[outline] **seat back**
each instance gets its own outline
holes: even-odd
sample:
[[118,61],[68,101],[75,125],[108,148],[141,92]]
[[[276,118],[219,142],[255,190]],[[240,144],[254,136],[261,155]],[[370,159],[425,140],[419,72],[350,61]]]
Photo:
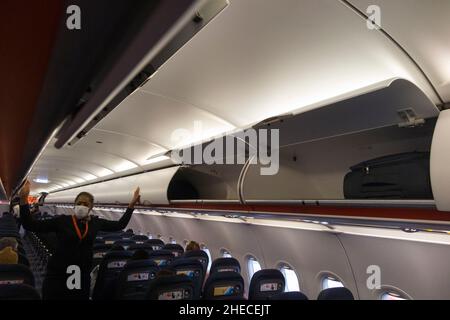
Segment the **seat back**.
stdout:
[[116,285],[118,276],[132,255],[132,252],[124,251],[109,251],[104,257],[100,264],[98,273],[94,289],[93,295],[93,299],[99,300],[106,299],[111,299],[114,297],[116,290]]
[[145,241],[149,240],[147,236],[143,235],[135,235],[131,237],[131,240],[135,241],[135,243],[140,244],[140,243],[144,243]]
[[122,246],[126,250],[132,245],[133,245],[137,244],[132,240],[128,239],[121,239],[114,242],[114,245],[118,245]]
[[25,284],[7,284],[5,285],[0,285],[0,300],[40,300],[41,298],[39,294],[35,288],[29,285]]
[[210,271],[210,275],[211,274],[218,272],[225,272],[225,271],[241,273],[241,269],[240,264],[238,260],[232,257],[228,257],[226,258],[221,258],[215,259],[212,263]]
[[269,297],[269,300],[308,300],[308,298],[306,295],[301,292],[297,291],[292,291],[294,292],[284,292],[273,295]]
[[94,268],[101,263],[101,262],[106,254],[112,247],[112,246],[110,243],[109,245],[103,244],[95,244],[93,247],[93,260],[92,267]]
[[153,260],[146,259],[148,260],[139,260],[133,261],[129,260],[120,273],[117,284],[117,292],[116,299],[133,300],[143,300],[151,282],[155,280],[157,271],[160,270]]
[[150,240],[146,240],[144,243],[152,245],[154,251],[163,249],[164,243],[162,240],[158,239],[148,239]]
[[348,288],[342,287],[337,287],[333,288],[330,288],[322,290],[319,294],[317,300],[354,300],[354,297],[352,293]]
[[264,269],[258,271],[253,275],[250,283],[249,292],[249,300],[263,300],[267,299],[272,296],[283,292],[285,287],[285,279],[282,273],[277,269]]
[[132,245],[131,245],[126,249],[129,251],[134,251],[140,249],[144,250],[148,252],[154,251],[153,250],[153,246],[149,244],[143,243],[137,243]]
[[108,244],[111,245],[115,243],[117,241],[122,240],[122,236],[118,234],[110,234],[102,237],[102,239],[104,242],[104,244]]
[[192,300],[199,299],[199,297],[195,295],[195,290],[194,285],[191,278],[185,275],[175,275],[171,276],[163,276],[158,278],[151,283],[148,291],[146,295],[146,299],[151,300]]
[[0,285],[11,284],[26,284],[34,287],[34,278],[33,274],[29,268],[23,265],[19,264],[6,264],[4,265],[0,265]]
[[18,253],[18,263],[23,265],[27,267],[30,267],[30,265],[29,261],[25,255],[20,253]]
[[185,258],[195,258],[201,263],[203,267],[203,271],[204,275],[206,275],[209,262],[209,257],[205,251],[201,250],[194,250],[192,251],[188,251],[184,253],[182,257]]
[[149,252],[149,259],[153,260],[160,268],[164,267],[169,265],[175,257],[174,256],[172,252],[167,250],[159,250],[155,251]]
[[195,296],[200,296],[201,294],[203,284],[205,275],[203,265],[197,258],[177,258],[170,264],[170,268],[174,270],[177,275],[185,275],[191,278],[194,284]]
[[239,273],[232,271],[224,271],[220,272],[216,272],[211,274],[206,281],[204,288],[203,298],[207,300],[239,300],[243,299],[244,289],[244,281],[242,277]]
[[175,257],[180,257],[183,255],[184,251],[183,247],[180,245],[179,244],[175,244],[169,243],[170,244],[166,244],[163,246],[163,250],[167,250],[172,252]]

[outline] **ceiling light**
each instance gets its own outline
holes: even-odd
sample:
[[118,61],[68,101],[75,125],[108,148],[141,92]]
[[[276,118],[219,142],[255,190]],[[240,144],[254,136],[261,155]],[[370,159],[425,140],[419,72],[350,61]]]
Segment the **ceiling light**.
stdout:
[[145,162],[145,164],[150,164],[159,162],[170,159],[171,158],[165,155],[158,155],[160,156],[155,156],[148,158]]
[[44,184],[48,184],[49,182],[50,181],[46,178],[37,178],[33,179],[34,182]]

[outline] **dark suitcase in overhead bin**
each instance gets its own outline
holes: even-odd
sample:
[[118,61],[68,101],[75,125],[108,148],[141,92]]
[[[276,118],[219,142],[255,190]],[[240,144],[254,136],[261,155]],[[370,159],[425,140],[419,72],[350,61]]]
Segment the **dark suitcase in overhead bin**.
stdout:
[[360,163],[350,168],[351,172],[347,173],[344,179],[344,195],[346,199],[433,199],[430,178],[430,152],[411,152],[385,156]]

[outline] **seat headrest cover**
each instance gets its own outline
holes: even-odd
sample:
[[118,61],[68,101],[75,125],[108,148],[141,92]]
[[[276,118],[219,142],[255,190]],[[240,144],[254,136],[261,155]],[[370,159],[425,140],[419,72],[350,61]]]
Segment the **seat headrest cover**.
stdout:
[[244,292],[244,281],[242,277],[239,273],[230,271],[226,271],[222,272],[217,272],[209,276],[205,284],[204,294],[206,299],[222,299],[231,298],[242,297]]
[[212,263],[210,273],[222,272],[227,271],[232,271],[240,273],[241,270],[239,261],[236,259],[232,257],[227,257],[229,258],[221,258],[215,259]]
[[165,276],[159,277],[154,281],[151,284],[147,293],[147,298],[154,300],[171,300],[194,299],[194,285],[191,279],[184,275],[174,275],[172,276]]
[[308,297],[304,294],[301,292],[295,291],[293,292],[285,292],[279,293],[269,297],[270,300],[308,300]]
[[320,292],[318,297],[317,300],[354,300],[354,297],[352,293],[348,288],[342,287],[337,287],[335,288],[331,288],[325,289]]
[[0,286],[0,300],[40,300],[40,296],[36,289],[29,285],[25,284],[10,284],[8,285],[4,285]]
[[19,264],[5,264],[0,266],[0,284],[26,284],[34,286],[34,278],[33,274],[29,268],[23,265]]
[[285,284],[285,280],[283,275],[280,270],[276,269],[264,269],[256,272],[252,277],[249,290],[249,299],[265,299],[275,294],[280,293],[284,291]]

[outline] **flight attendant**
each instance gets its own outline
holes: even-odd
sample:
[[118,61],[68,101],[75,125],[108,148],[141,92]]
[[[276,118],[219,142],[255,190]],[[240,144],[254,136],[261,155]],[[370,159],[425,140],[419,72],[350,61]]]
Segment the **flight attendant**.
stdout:
[[[42,233],[55,232],[57,240],[56,249],[49,261],[47,267],[47,271],[42,290],[43,299],[89,299],[90,285],[90,273],[92,265],[93,249],[94,240],[98,231],[119,231],[125,228],[129,222],[133,212],[135,204],[140,201],[140,191],[139,186],[135,191],[126,211],[118,221],[107,220],[90,215],[94,202],[94,197],[86,192],[81,192],[75,199],[74,216],[62,215],[46,220],[36,220],[31,216],[28,201],[28,196],[30,192],[30,181],[26,182],[19,192],[20,202],[20,214],[23,226],[27,230]],[[80,268],[80,286],[69,285],[72,279],[76,272],[73,266]]]

